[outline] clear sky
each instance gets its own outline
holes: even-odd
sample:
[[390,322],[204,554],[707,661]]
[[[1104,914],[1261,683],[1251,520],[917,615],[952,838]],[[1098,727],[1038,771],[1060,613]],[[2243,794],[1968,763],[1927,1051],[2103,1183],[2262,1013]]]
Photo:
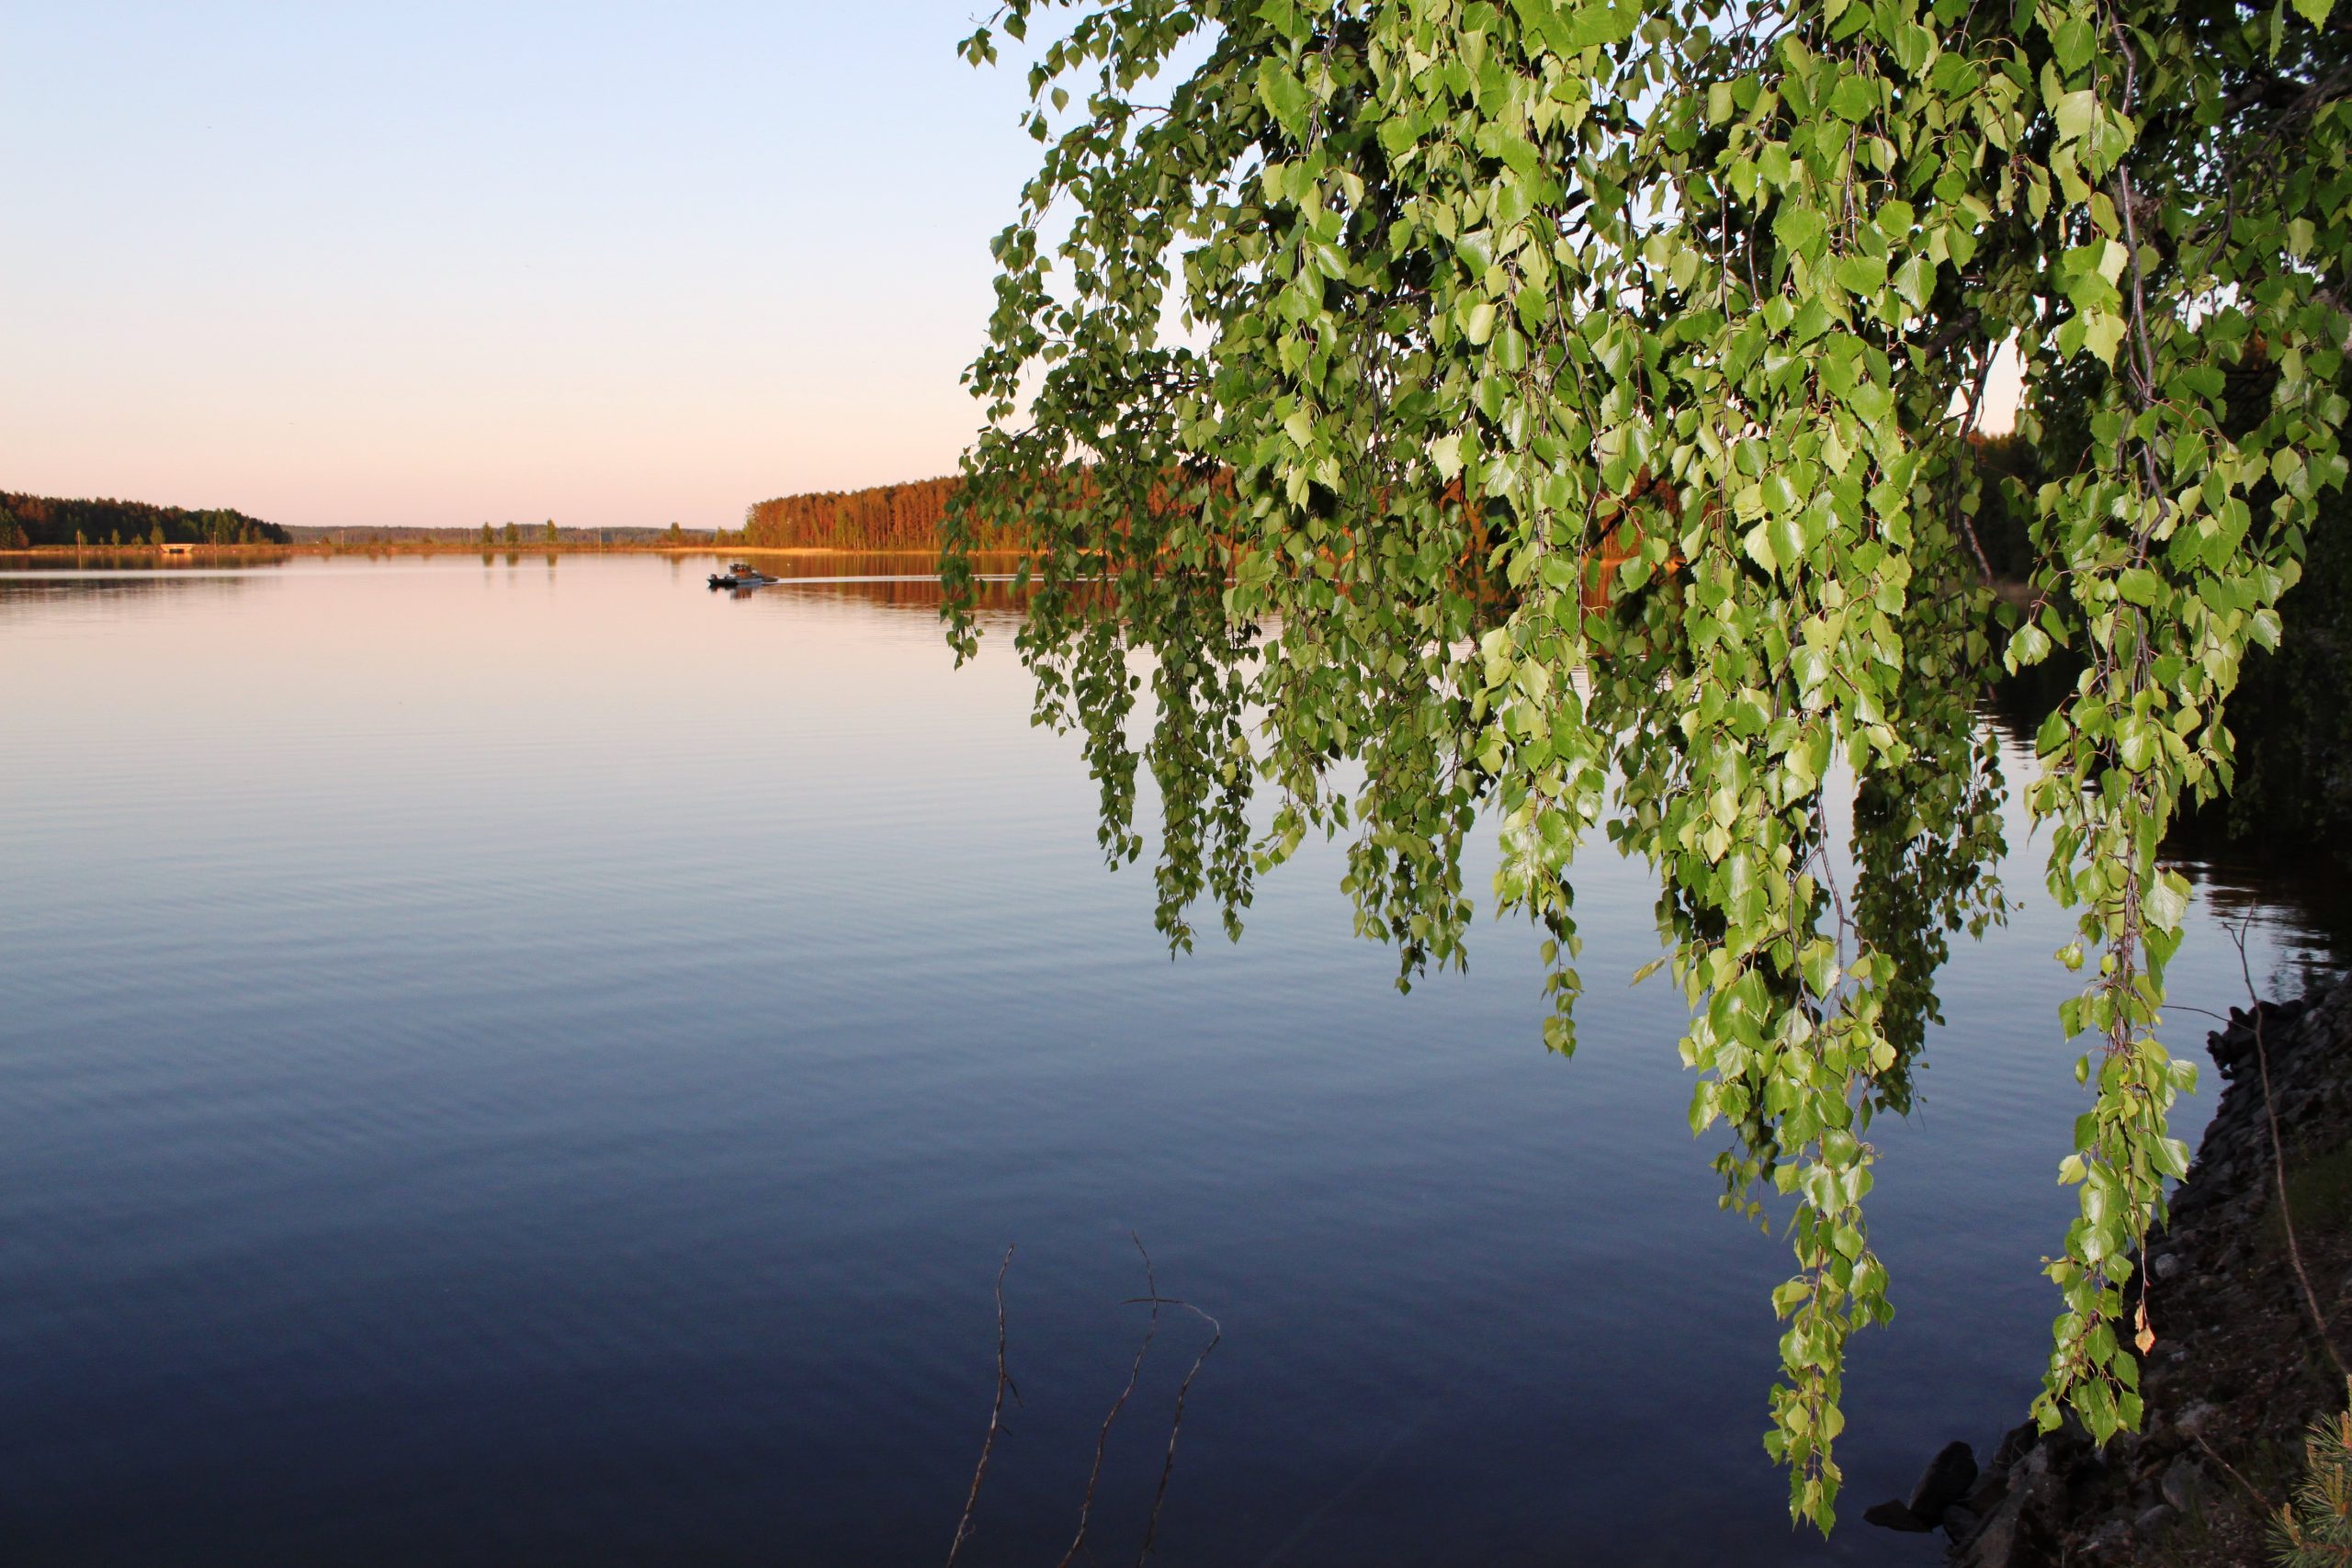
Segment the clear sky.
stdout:
[[949,472],[978,419],[956,376],[980,343],[991,300],[987,240],[1010,216],[1037,149],[1017,130],[1023,74],[1015,63],[975,72],[953,50],[990,0],[618,4],[114,4],[100,0],[0,0],[0,489],[238,507],[283,524],[464,525],[553,518],[567,525],[735,525],[754,499]]
[[[0,0],[0,489],[238,508],[282,524],[460,525],[554,518],[567,526],[734,525],[755,499],[947,473],[978,422],[957,376],[980,344],[992,298],[987,240],[1008,220],[1038,151],[1016,126],[1025,90],[1018,62],[975,72],[953,50],[992,0],[675,0],[667,4],[439,3],[118,4],[108,0]],[[1996,392],[1997,423],[2015,399],[2013,375]]]

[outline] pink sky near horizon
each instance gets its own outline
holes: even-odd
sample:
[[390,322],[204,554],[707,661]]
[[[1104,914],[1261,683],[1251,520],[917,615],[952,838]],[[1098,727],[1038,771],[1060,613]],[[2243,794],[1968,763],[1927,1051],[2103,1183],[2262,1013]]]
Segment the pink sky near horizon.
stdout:
[[978,0],[893,0],[892,5],[414,6],[375,11],[300,5],[39,5],[0,0],[0,168],[13,198],[0,279],[8,305],[0,335],[0,489],[230,507],[290,525],[450,525],[553,519],[569,526],[737,525],[750,502],[786,491],[859,486],[950,472],[979,418],[957,375],[979,345],[992,300],[987,240],[1010,216],[1036,150],[1014,123],[1024,94],[1018,70],[975,71],[954,55]]
[[1009,219],[1038,151],[1016,124],[1025,92],[1017,63],[975,72],[953,53],[987,0],[893,0],[888,5],[418,4],[384,11],[270,3],[182,5],[0,0],[0,157],[15,243],[0,249],[0,489],[238,509],[279,523],[316,525],[735,525],[756,499],[949,473],[979,420],[957,377],[981,342],[993,298],[987,240]]

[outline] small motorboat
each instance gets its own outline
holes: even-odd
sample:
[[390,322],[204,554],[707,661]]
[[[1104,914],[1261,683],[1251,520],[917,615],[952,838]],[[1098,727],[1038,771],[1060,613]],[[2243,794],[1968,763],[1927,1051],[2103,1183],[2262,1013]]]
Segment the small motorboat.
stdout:
[[749,589],[776,582],[783,580],[766,575],[747,563],[738,562],[731,564],[726,574],[713,573],[708,577],[708,586],[712,589]]

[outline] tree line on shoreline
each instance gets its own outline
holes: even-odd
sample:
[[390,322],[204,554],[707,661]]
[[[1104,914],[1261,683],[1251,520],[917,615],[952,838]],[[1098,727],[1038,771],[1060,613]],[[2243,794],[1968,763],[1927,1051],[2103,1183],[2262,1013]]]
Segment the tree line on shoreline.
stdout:
[[291,538],[285,528],[231,508],[192,509],[114,499],[63,499],[0,491],[0,549],[63,547],[106,547],[130,546],[288,544]]
[[[740,543],[753,547],[864,550],[934,549],[940,546],[942,524],[960,485],[958,478],[943,477],[844,491],[810,492],[773,498],[750,506]],[[1007,530],[997,530],[1002,536],[985,541],[983,547],[1011,547],[1017,542]]]
[[375,549],[413,547],[464,550],[705,548],[728,543],[726,531],[685,528],[681,525],[605,527],[560,526],[552,519],[533,523],[481,523],[478,527],[378,525],[356,526],[296,525],[288,530],[296,546]]
[[[680,525],[597,528],[562,527],[553,520],[462,526],[280,526],[232,509],[198,510],[119,500],[69,500],[0,491],[0,549],[53,547],[141,547],[168,544],[514,549],[541,547],[805,548],[857,551],[935,550],[941,544],[941,525],[960,480],[944,477],[845,491],[795,493],[751,504],[741,529],[690,529]],[[993,544],[1010,548],[1017,542],[1008,535]]]

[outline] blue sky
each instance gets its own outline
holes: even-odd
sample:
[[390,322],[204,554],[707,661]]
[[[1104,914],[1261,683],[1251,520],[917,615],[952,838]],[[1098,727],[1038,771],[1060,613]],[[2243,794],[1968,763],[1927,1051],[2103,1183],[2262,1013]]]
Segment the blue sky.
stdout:
[[0,173],[10,243],[0,248],[0,488],[241,508],[287,523],[460,525],[552,517],[569,525],[731,525],[756,498],[948,472],[978,417],[956,378],[979,344],[990,301],[987,238],[1008,219],[1036,150],[1016,127],[1024,88],[1017,64],[975,72],[953,52],[987,0],[656,5],[129,5],[0,0]]

